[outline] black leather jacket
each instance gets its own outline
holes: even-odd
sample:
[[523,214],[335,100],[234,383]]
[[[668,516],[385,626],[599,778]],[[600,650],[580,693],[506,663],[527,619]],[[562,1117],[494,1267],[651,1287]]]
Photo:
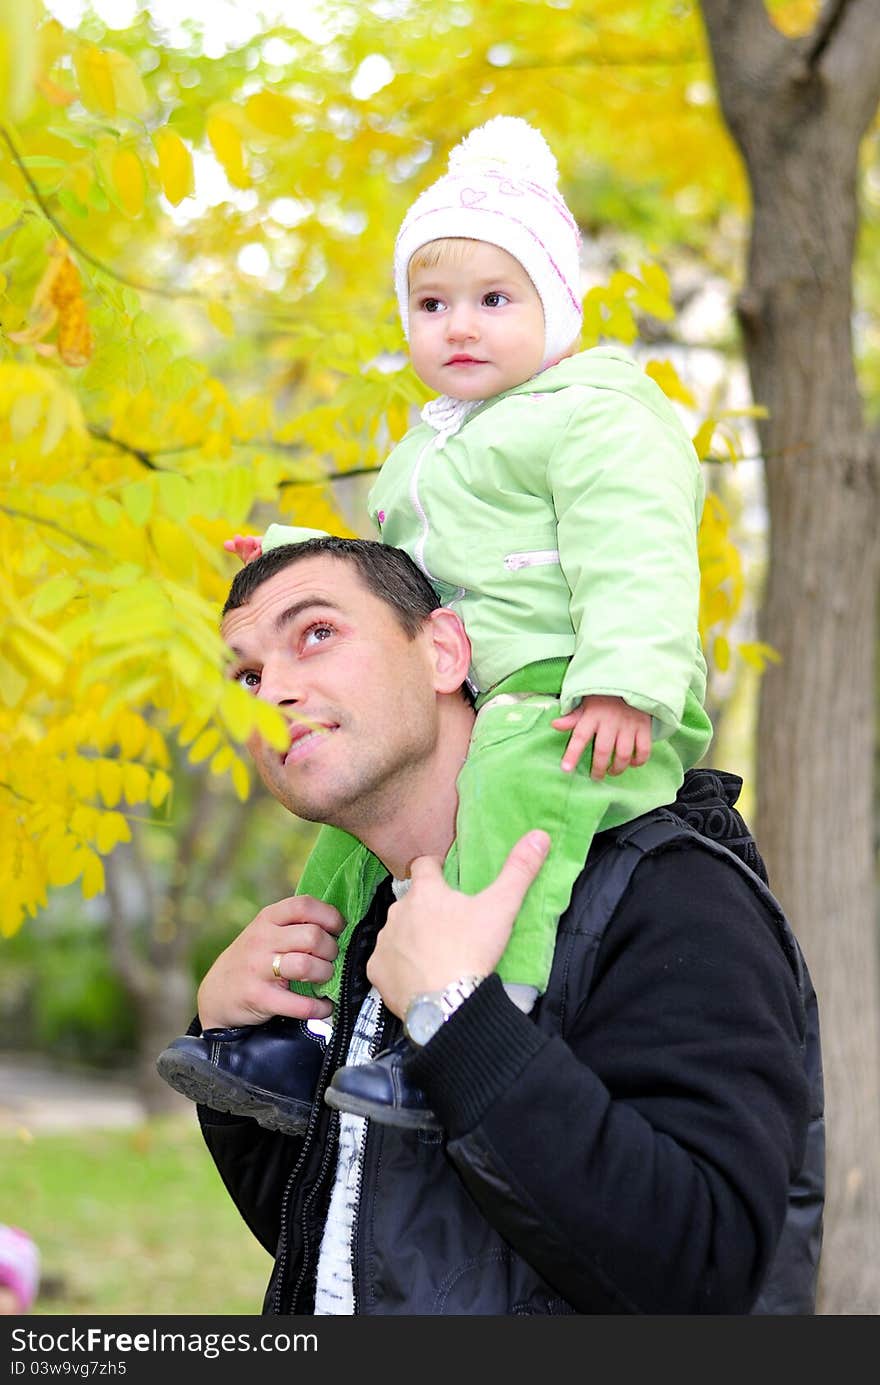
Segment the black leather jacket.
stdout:
[[[560,926],[551,983],[530,1017],[514,1008],[494,975],[486,980],[419,1054],[413,1065],[444,1125],[444,1136],[369,1124],[353,1256],[357,1314],[747,1313],[755,1301],[780,1235],[791,1180],[803,1157],[809,1098],[802,1063],[803,1007],[764,903],[735,867],[690,841],[644,858],[597,945],[593,863],[614,846],[612,832],[597,838]],[[323,1088],[346,1052],[355,1015],[367,987],[365,964],[391,901],[386,881],[351,942],[342,997],[307,1136],[297,1140],[200,1108],[204,1136],[228,1189],[252,1231],[276,1258],[264,1312],[312,1313],[317,1259],[335,1166],[338,1118],[321,1100]],[[399,1033],[399,1022],[385,1011],[385,1043]]]

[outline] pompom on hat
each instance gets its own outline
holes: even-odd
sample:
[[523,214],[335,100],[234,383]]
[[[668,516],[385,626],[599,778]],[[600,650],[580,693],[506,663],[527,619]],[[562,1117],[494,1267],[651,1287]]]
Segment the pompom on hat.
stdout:
[[582,324],[582,296],[580,284],[580,231],[558,189],[558,170],[555,158],[540,132],[519,117],[497,116],[471,132],[450,152],[448,171],[417,198],[405,217],[396,240],[394,256],[395,287],[404,332],[408,337],[409,263],[416,250],[442,237],[471,239],[495,245],[511,254],[526,270],[541,299],[545,324],[544,366],[560,358],[577,338]]

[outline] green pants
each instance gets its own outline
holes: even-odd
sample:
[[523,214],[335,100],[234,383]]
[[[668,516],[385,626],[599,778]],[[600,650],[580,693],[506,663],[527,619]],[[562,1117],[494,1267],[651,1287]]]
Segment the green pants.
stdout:
[[[672,738],[655,742],[647,764],[595,782],[590,777],[591,749],[588,745],[576,770],[568,774],[559,767],[569,734],[553,729],[551,722],[560,715],[559,692],[567,661],[560,659],[529,665],[480,698],[469,753],[457,781],[459,799],[455,841],[443,865],[447,883],[471,896],[495,880],[513,844],[530,829],[544,828],[551,837],[550,853],[526,897],[497,970],[503,981],[528,984],[543,993],[550,974],[558,920],[566,908],[595,832],[622,824],[674,800],[684,774],[706,752],[712,727],[702,706],[689,694],[681,726]],[[292,989],[337,1000],[343,959],[351,932],[365,913],[387,870],[359,841],[339,829],[323,827],[296,889],[335,905],[347,920],[332,978],[323,984],[291,983]]]

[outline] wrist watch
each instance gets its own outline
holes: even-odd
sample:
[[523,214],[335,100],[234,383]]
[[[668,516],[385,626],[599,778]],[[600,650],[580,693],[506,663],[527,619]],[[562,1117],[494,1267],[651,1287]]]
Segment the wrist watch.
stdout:
[[418,1047],[424,1046],[459,1007],[475,990],[485,978],[484,976],[466,975],[454,981],[442,990],[417,994],[412,999],[407,1008],[404,1020],[404,1032],[411,1043]]

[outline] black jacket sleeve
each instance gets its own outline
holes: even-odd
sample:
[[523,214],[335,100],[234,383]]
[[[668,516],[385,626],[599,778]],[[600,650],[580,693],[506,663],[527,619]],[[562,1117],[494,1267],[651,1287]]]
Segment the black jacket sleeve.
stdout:
[[497,977],[489,977],[411,1063],[413,1076],[424,1085],[448,1133],[447,1151],[484,1215],[514,1248],[580,1312],[747,1313],[760,1289],[783,1224],[790,1178],[802,1162],[809,1095],[802,1064],[803,1016],[795,981],[765,907],[734,867],[689,844],[643,859],[603,938],[590,991],[560,1037],[548,1036],[510,1003]]

